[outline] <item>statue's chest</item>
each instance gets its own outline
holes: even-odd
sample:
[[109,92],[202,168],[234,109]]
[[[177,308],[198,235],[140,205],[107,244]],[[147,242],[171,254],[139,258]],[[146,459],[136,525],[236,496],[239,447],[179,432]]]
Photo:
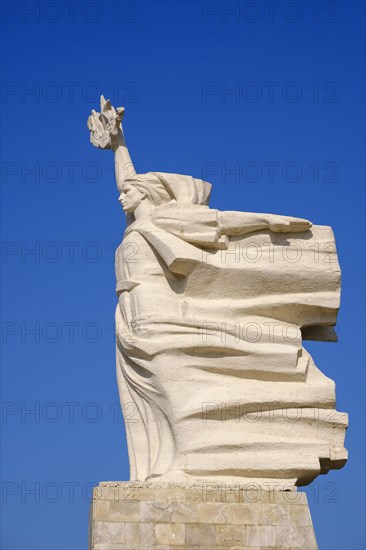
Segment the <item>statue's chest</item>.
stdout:
[[161,264],[155,252],[138,231],[132,231],[124,237],[122,242],[118,247],[115,254],[115,268],[117,280],[123,280],[132,278],[141,278],[141,276],[163,274]]

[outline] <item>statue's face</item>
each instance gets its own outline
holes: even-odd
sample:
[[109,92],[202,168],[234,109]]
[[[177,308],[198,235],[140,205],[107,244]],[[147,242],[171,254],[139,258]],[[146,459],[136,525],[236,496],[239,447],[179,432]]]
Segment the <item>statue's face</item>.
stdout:
[[126,183],[123,187],[120,195],[119,200],[125,213],[133,213],[141,202],[142,198],[142,194],[137,188],[130,184]]

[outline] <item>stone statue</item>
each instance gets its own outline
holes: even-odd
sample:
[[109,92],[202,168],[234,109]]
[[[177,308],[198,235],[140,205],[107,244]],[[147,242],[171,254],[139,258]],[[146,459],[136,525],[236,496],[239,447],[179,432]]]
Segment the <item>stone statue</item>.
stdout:
[[343,446],[348,415],[335,411],[335,383],[320,372],[302,345],[302,339],[333,340],[340,295],[340,272],[331,227],[313,225],[308,220],[284,216],[212,209],[208,205],[211,187],[209,183],[189,176],[159,172],[136,174],[127,149],[121,124],[124,108],[115,109],[101,96],[101,113],[93,111],[87,122],[94,147],[113,150],[119,199],[127,216],[127,227],[121,244],[116,251],[116,268],[118,305],[116,311],[117,349],[117,377],[122,407],[125,415],[131,475],[131,480],[186,483],[208,481],[247,482],[291,487],[309,484],[317,475],[345,465],[347,453]]

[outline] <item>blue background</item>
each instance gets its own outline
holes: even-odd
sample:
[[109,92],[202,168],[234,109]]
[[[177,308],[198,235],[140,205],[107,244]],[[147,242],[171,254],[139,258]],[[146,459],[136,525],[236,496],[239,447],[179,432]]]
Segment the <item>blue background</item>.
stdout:
[[[124,220],[114,182],[112,154],[92,148],[85,122],[91,108],[99,108],[98,96],[101,91],[116,104],[126,106],[124,129],[132,157],[141,172],[157,170],[205,177],[214,184],[211,207],[279,213],[309,218],[315,223],[334,227],[343,277],[342,300],[338,324],[339,344],[305,342],[320,369],[337,383],[337,409],[351,415],[345,444],[351,456],[345,468],[320,477],[306,490],[320,549],[364,549],[364,373],[363,264],[364,144],[364,4],[360,2],[278,2],[271,12],[264,2],[76,2],[71,13],[63,2],[28,2],[2,2],[3,77],[2,94],[3,290],[2,302],[3,394],[2,436],[4,445],[2,469],[3,549],[86,549],[90,487],[102,480],[127,480],[129,473],[124,429],[118,407],[113,329],[115,303],[114,249],[123,236]],[[277,162],[273,180],[268,175],[268,162]],[[240,172],[237,176],[226,172],[236,165]],[[274,96],[269,96],[269,83],[274,83]]]

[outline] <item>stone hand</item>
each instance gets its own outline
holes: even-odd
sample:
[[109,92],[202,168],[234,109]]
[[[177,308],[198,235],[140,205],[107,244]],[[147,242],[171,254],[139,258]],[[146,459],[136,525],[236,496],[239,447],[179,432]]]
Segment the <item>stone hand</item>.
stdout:
[[273,216],[273,219],[270,219],[269,228],[272,232],[278,233],[297,232],[303,232],[309,230],[313,224],[311,222],[305,219],[288,217],[277,216]]
[[105,149],[114,149],[118,141],[118,136],[121,131],[121,123],[124,113],[124,107],[119,107],[116,109],[111,105],[110,100],[106,100],[102,94],[100,103],[101,105],[101,112],[99,113],[93,110],[88,119],[87,124],[90,131],[90,141],[95,147]]

